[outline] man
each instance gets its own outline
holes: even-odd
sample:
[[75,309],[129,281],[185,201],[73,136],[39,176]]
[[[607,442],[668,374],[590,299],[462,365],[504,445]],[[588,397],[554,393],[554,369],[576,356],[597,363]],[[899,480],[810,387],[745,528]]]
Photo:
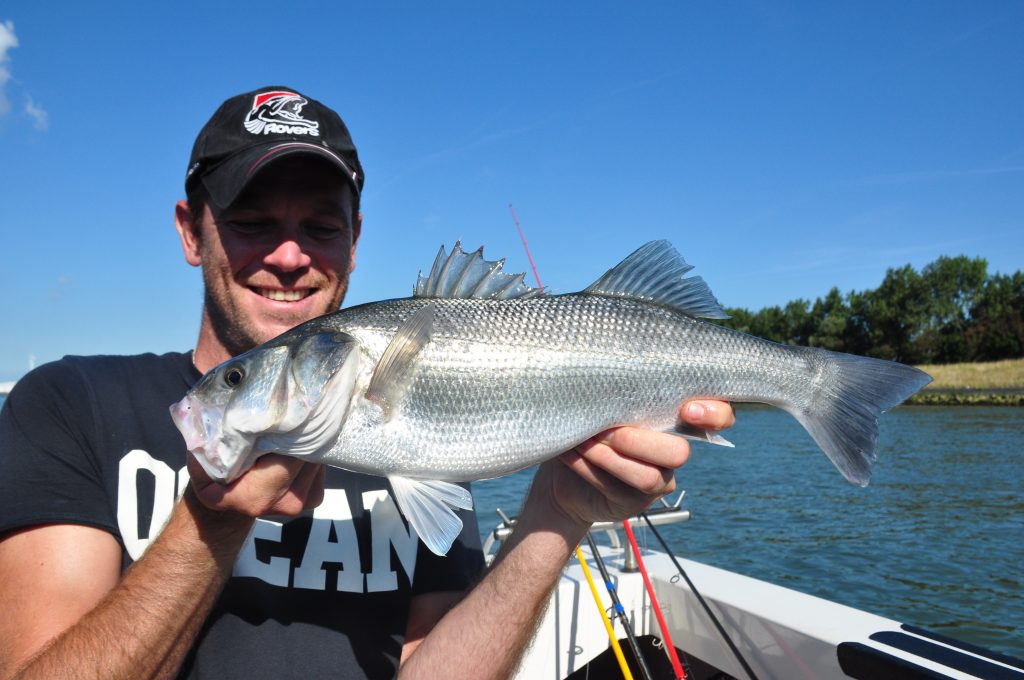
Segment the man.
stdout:
[[[240,677],[392,677],[400,662],[402,677],[504,677],[511,673],[568,556],[593,521],[631,516],[674,487],[673,472],[690,453],[685,440],[627,426],[605,432],[539,469],[512,539],[483,577],[475,517],[464,514],[465,528],[446,558],[438,558],[410,538],[382,479],[358,475],[271,453],[227,487],[211,481],[186,450],[166,411],[205,370],[304,321],[337,308],[344,297],[361,227],[359,200],[364,175],[348,131],[335,112],[289,88],[275,86],[227,99],[196,139],[186,181],[187,200],[176,205],[176,223],[186,261],[202,268],[205,292],[199,339],[192,353],[125,357],[70,357],[41,367],[18,382],[0,417],[0,678]],[[682,419],[712,430],[732,425],[732,410],[721,402],[700,402],[680,410]]]

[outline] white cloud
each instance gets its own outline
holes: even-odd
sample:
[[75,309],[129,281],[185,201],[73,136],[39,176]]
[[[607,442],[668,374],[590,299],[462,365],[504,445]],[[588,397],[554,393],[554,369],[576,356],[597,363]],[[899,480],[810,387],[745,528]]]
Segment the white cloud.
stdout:
[[14,31],[14,25],[12,21],[0,22],[0,115],[4,115],[10,112],[10,105],[5,92],[6,83],[10,80],[11,76],[9,65],[8,51],[18,46],[18,41]]
[[31,97],[28,97],[25,104],[24,109],[25,113],[33,119],[35,128],[41,131],[45,131],[48,127],[48,113],[41,107],[36,104]]

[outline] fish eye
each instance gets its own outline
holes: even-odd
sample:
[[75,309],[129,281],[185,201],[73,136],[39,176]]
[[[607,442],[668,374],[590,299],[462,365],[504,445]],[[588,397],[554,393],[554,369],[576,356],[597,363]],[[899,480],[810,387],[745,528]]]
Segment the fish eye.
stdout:
[[239,367],[235,366],[227,370],[224,376],[224,381],[226,385],[233,388],[238,386],[244,380],[244,371]]

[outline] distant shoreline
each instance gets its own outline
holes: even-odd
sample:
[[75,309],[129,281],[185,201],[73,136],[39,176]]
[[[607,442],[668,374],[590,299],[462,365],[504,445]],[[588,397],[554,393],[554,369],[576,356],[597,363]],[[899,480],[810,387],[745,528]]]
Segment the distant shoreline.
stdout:
[[934,378],[932,383],[905,403],[917,405],[968,405],[991,406],[1024,406],[1024,359],[1013,359],[993,362],[918,366]]
[[987,406],[1024,406],[1024,388],[932,388],[923,390],[909,399],[904,403],[912,405],[939,406],[968,405]]

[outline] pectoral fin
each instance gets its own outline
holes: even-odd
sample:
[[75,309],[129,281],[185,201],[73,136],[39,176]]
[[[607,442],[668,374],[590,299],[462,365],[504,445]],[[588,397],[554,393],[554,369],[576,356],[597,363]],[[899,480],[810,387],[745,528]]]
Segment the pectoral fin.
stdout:
[[472,510],[472,494],[466,489],[454,483],[435,480],[419,480],[398,476],[390,476],[389,478],[398,505],[402,513],[427,547],[436,554],[442,556],[446,554],[462,529],[463,523],[453,509],[456,508]]
[[390,419],[402,402],[413,377],[416,357],[430,339],[435,311],[435,305],[429,304],[420,309],[402,323],[379,360],[372,376],[365,396],[383,409],[386,420]]

